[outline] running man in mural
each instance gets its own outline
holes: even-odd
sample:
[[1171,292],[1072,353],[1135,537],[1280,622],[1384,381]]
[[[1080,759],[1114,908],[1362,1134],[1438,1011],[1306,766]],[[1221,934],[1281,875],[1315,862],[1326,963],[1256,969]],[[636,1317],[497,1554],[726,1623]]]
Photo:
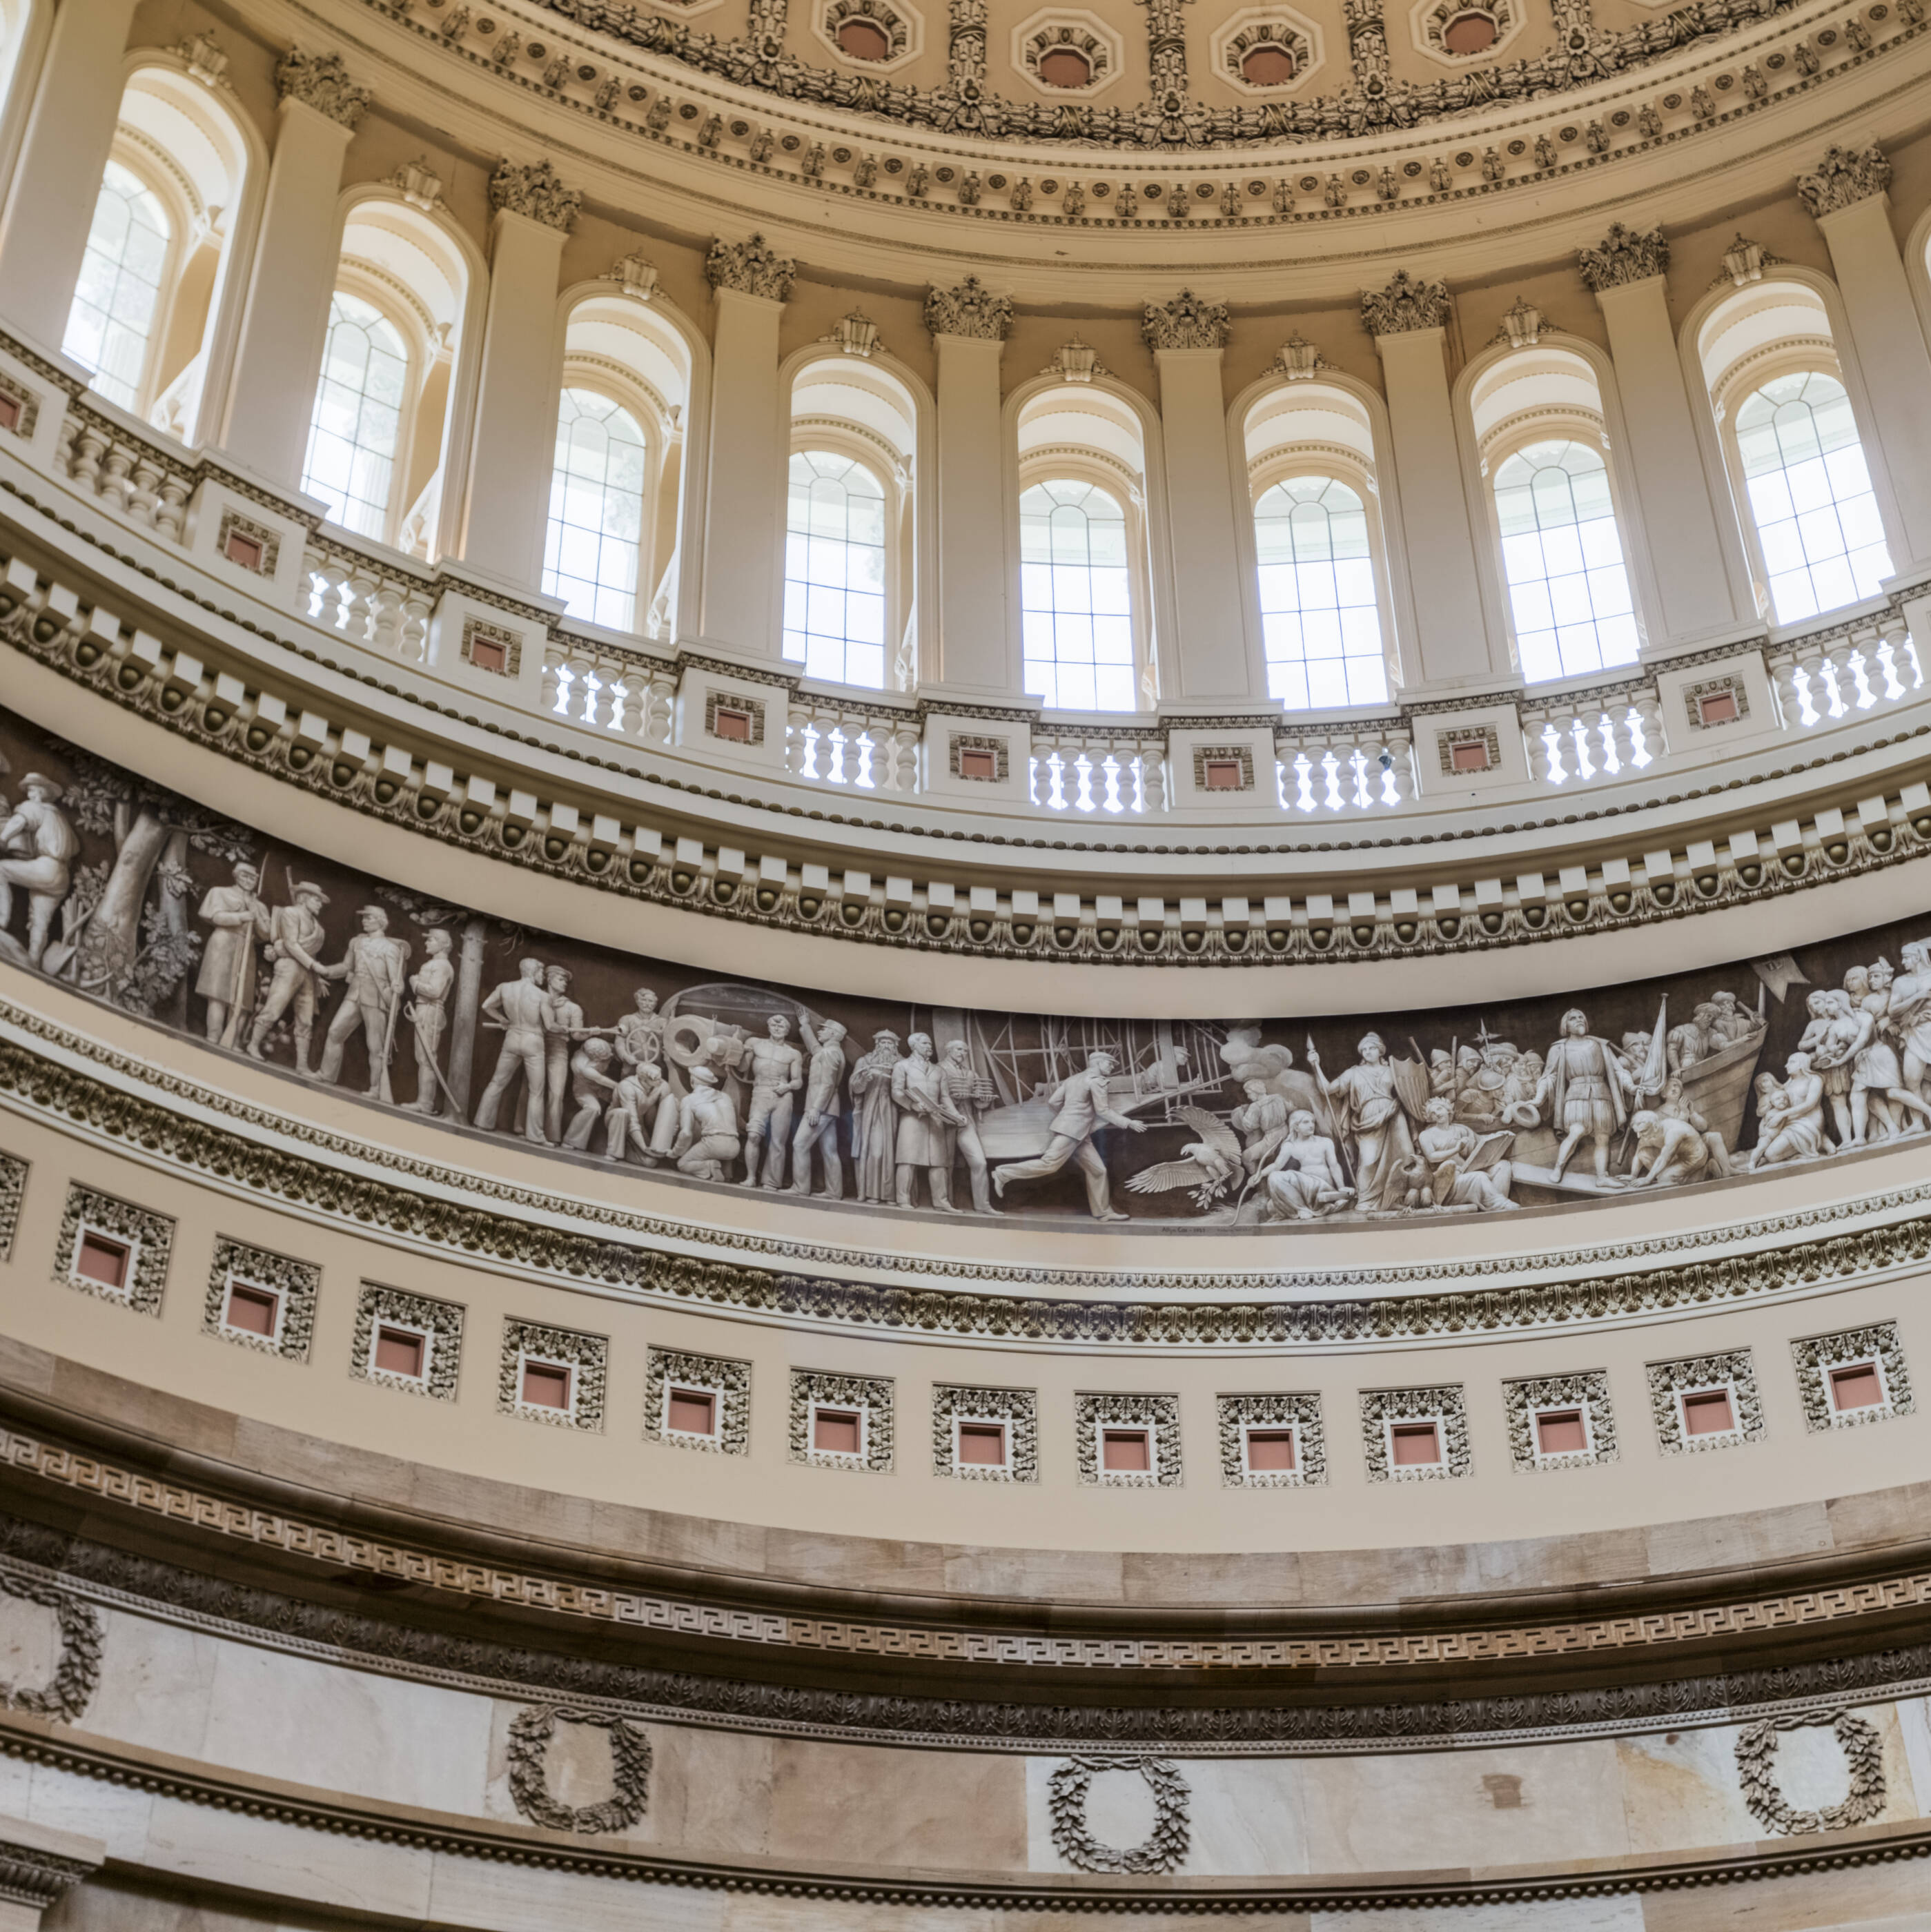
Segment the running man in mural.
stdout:
[[1086,1069],[1062,1082],[1050,1098],[1055,1111],[1047,1149],[1036,1159],[1003,1164],[992,1171],[994,1192],[1003,1199],[1007,1186],[1014,1180],[1043,1178],[1059,1172],[1070,1161],[1078,1167],[1084,1180],[1090,1213],[1098,1220],[1123,1220],[1129,1218],[1111,1206],[1107,1170],[1092,1141],[1101,1123],[1140,1134],[1145,1124],[1112,1108],[1107,1083],[1116,1066],[1113,1055],[1100,1050],[1089,1054]]

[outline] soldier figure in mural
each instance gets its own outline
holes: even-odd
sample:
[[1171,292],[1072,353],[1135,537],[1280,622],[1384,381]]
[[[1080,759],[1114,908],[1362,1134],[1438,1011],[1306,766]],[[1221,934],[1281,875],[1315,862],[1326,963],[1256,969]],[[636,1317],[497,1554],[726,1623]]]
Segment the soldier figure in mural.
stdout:
[[835,1021],[820,1024],[805,1075],[800,1121],[791,1147],[791,1192],[804,1196],[812,1192],[812,1155],[817,1153],[824,1183],[816,1198],[842,1199],[844,1177],[837,1138],[839,1121],[839,1090],[845,1070],[844,1045],[847,1028]]
[[[655,1167],[672,1154],[678,1132],[679,1097],[671,1088],[659,1063],[647,1060],[617,1081],[606,1117],[606,1155],[611,1160],[621,1160],[632,1148],[647,1167]],[[617,1047],[620,1058],[623,1049],[620,1040]]]
[[727,1166],[737,1159],[741,1147],[735,1106],[729,1095],[720,1090],[719,1074],[708,1065],[697,1065],[689,1070],[692,1086],[680,1105],[677,1138],[671,1151],[679,1172],[701,1180],[720,1181],[727,1179]]
[[65,788],[38,772],[29,772],[20,782],[24,797],[0,826],[0,935],[7,935],[11,920],[14,886],[24,889],[29,902],[27,961],[31,968],[41,968],[51,935],[54,918],[70,891],[73,862],[80,850],[78,835],[59,806]]
[[852,1150],[860,1201],[888,1202],[896,1197],[896,1121],[891,1090],[892,1071],[900,1058],[897,1034],[887,1029],[875,1033],[873,1050],[860,1058],[850,1075],[849,1090],[853,1104]]
[[1404,1204],[1407,1188],[1404,1170],[1416,1156],[1410,1122],[1421,1118],[1427,1096],[1427,1078],[1419,1062],[1391,1062],[1380,1035],[1370,1032],[1358,1042],[1359,1063],[1330,1082],[1311,1039],[1307,1058],[1344,1139],[1351,1141],[1356,1196],[1364,1209],[1395,1210]]
[[894,1150],[896,1204],[902,1208],[914,1207],[915,1174],[922,1168],[927,1176],[929,1205],[944,1212],[956,1211],[950,1198],[951,1133],[965,1122],[947,1096],[929,1034],[914,1032],[908,1039],[908,1054],[894,1064],[889,1090],[897,1114]]
[[207,940],[194,989],[206,1002],[205,1036],[209,1042],[233,1047],[256,1002],[256,944],[272,937],[269,910],[257,894],[261,874],[255,866],[243,861],[233,866],[232,885],[213,886],[203,897],[197,915],[215,928]]
[[1542,1075],[1530,1100],[1512,1108],[1509,1118],[1520,1126],[1534,1126],[1546,1118],[1563,1133],[1551,1171],[1554,1179],[1560,1180],[1572,1157],[1586,1140],[1593,1143],[1594,1174],[1599,1186],[1617,1185],[1608,1172],[1611,1142],[1627,1118],[1627,1103],[1638,1097],[1634,1078],[1616,1046],[1588,1032],[1587,1016],[1581,1010],[1572,1008],[1562,1016],[1560,1036],[1551,1044]]
[[326,973],[317,957],[326,937],[320,914],[329,900],[318,885],[306,881],[293,884],[293,904],[275,910],[269,917],[267,956],[272,966],[268,992],[251,1030],[245,1049],[253,1058],[264,1059],[264,1042],[270,1031],[292,1008],[295,1069],[302,1077],[315,1077],[309,1064],[309,1050],[318,1004],[326,995]]
[[406,943],[387,934],[388,912],[377,905],[360,909],[361,932],[350,939],[342,960],[322,970],[324,978],[346,981],[346,996],[328,1029],[317,1078],[331,1084],[339,1079],[346,1043],[360,1024],[369,1064],[368,1097],[392,1100],[389,1065],[410,949]]
[[1084,1180],[1090,1214],[1098,1220],[1122,1220],[1128,1218],[1111,1206],[1108,1174],[1104,1162],[1093,1145],[1093,1136],[1101,1123],[1139,1134],[1145,1131],[1144,1124],[1112,1108],[1107,1084],[1117,1065],[1113,1055],[1102,1050],[1089,1053],[1086,1069],[1064,1079],[1051,1094],[1050,1104],[1056,1109],[1045,1152],[1035,1159],[1001,1165],[992,1172],[993,1190],[1002,1199],[1008,1184],[1014,1180],[1045,1178],[1059,1172],[1071,1161],[1079,1168]]
[[955,1039],[949,1044],[938,1069],[941,1088],[951,1108],[959,1118],[959,1124],[947,1128],[948,1145],[944,1163],[949,1174],[962,1154],[966,1164],[974,1213],[997,1214],[990,1201],[989,1164],[979,1133],[979,1115],[996,1096],[993,1084],[973,1067],[966,1042]]
[[[443,1083],[437,1054],[446,1023],[447,1000],[455,983],[455,970],[450,960],[452,939],[446,928],[431,926],[425,933],[425,956],[422,966],[409,980],[411,1000],[404,1012],[411,1024],[417,1078],[417,1094],[404,1109],[434,1118],[440,1110]],[[450,1117],[460,1118],[452,1095]]]
[[767,1038],[749,1037],[743,1042],[740,1065],[748,1064],[752,1088],[743,1133],[745,1168],[741,1184],[776,1190],[782,1188],[796,1094],[803,1084],[803,1054],[790,1041],[791,1022],[784,1014],[772,1014],[767,1021]]
[[544,1125],[549,998],[543,983],[544,964],[533,957],[519,961],[518,980],[500,983],[482,1002],[480,1010],[485,1024],[504,1034],[504,1040],[490,1080],[473,1117],[474,1125],[485,1130],[494,1130],[501,1104],[519,1072],[524,1078],[524,1133],[535,1144],[549,1144]]

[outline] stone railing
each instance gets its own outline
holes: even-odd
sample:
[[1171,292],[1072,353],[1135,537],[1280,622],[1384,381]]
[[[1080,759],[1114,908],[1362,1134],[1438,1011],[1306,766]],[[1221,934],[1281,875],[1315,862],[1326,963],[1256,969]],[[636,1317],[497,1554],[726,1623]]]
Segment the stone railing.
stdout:
[[[986,712],[1005,735],[1014,783],[973,802],[1001,817],[1127,820],[1177,813],[1266,827],[1417,814],[1474,803],[1528,802],[1775,748],[1777,740],[1815,737],[1926,698],[1910,617],[1931,612],[1931,586],[1911,586],[1798,631],[1768,632],[1578,686],[1404,704],[1367,718],[1257,712],[1236,722],[1251,774],[1238,802],[1208,794],[1174,734],[1203,722],[1154,716],[1040,715],[1020,699]],[[804,788],[902,796],[935,792],[927,721],[946,710],[941,701],[810,685],[783,661],[742,658],[743,676],[776,716],[770,736],[740,748],[707,727],[703,697],[692,703],[692,652],[618,640],[560,616],[554,602],[517,592],[458,564],[431,564],[320,521],[314,504],[271,493],[206,452],[186,451],[80,387],[74,376],[0,335],[0,365],[38,402],[11,451],[130,526],[234,574],[224,536],[236,512],[293,566],[248,566],[257,595],[336,638],[542,716],[718,765],[755,764]],[[489,676],[476,677],[464,610],[495,628]],[[1450,759],[1449,740],[1485,747],[1473,770]]]

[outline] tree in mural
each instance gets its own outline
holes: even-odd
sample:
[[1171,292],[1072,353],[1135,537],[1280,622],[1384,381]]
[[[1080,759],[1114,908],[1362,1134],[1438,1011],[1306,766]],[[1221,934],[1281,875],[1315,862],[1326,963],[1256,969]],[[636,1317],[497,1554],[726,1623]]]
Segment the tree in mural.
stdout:
[[113,856],[77,868],[61,914],[60,941],[47,956],[47,970],[135,1012],[151,1016],[184,989],[203,940],[188,926],[193,882],[188,862],[191,850],[209,853],[231,864],[254,856],[254,836],[248,829],[70,745],[59,746],[71,776],[62,803],[80,832],[113,840]]

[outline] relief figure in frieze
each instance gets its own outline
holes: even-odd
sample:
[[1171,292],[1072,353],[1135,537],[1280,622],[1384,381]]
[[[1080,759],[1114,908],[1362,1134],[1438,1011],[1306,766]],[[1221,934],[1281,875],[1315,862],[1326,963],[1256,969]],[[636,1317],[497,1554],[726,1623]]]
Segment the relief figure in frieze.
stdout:
[[321,915],[329,901],[319,884],[304,880],[292,885],[292,902],[271,912],[266,956],[272,966],[268,992],[248,1036],[247,1052],[257,1060],[266,1058],[265,1045],[271,1032],[287,1016],[292,1018],[295,1071],[305,1077],[313,1077],[309,1057],[314,1019],[328,988],[320,957],[327,936]]
[[349,940],[343,959],[322,970],[324,978],[345,982],[345,998],[329,1023],[317,1079],[332,1084],[340,1078],[347,1042],[360,1028],[368,1064],[368,1096],[392,1100],[390,1065],[410,950],[408,944],[388,934],[389,914],[382,906],[362,907],[358,915],[362,930]]
[[206,943],[194,990],[206,1000],[205,1037],[221,1046],[233,1046],[246,1032],[246,1023],[256,1002],[257,946],[270,938],[269,910],[258,895],[261,874],[256,866],[243,860],[233,866],[231,884],[213,886],[203,897],[196,916],[213,928]]

